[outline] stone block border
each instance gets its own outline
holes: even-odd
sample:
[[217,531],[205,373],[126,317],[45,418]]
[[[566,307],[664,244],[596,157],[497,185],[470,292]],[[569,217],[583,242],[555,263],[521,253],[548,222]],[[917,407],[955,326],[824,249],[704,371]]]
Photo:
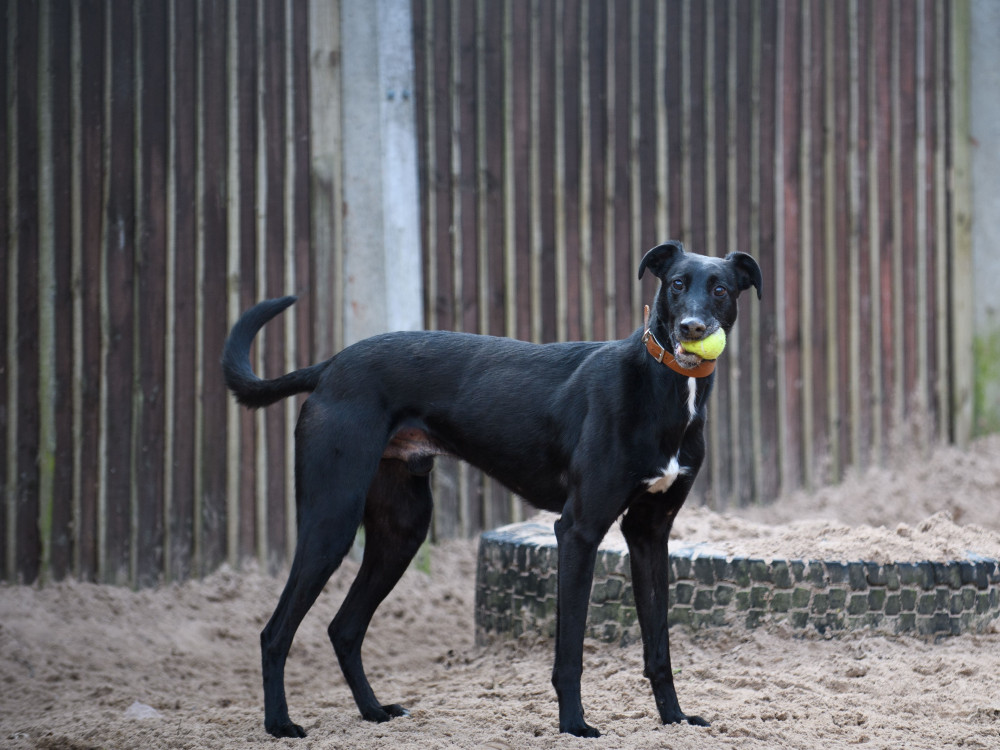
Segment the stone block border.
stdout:
[[[1000,567],[997,560],[977,557],[945,562],[890,563],[734,558],[708,546],[672,543],[670,557],[669,621],[672,626],[750,628],[781,622],[799,630],[833,634],[863,628],[882,633],[935,636],[984,631],[1000,614]],[[555,632],[557,549],[552,527],[526,521],[481,534],[478,557],[475,614],[477,640],[534,633],[553,638]],[[588,636],[610,642],[628,643],[640,640],[626,546],[606,539],[598,553],[587,624]]]

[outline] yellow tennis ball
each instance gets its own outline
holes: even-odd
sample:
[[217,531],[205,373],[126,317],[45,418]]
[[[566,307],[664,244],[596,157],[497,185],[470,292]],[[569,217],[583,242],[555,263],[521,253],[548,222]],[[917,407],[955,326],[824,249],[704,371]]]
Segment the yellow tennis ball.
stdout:
[[706,360],[714,360],[718,358],[724,349],[726,344],[726,335],[723,329],[719,327],[715,332],[701,340],[695,341],[687,341],[681,342],[681,347],[687,351],[693,353]]

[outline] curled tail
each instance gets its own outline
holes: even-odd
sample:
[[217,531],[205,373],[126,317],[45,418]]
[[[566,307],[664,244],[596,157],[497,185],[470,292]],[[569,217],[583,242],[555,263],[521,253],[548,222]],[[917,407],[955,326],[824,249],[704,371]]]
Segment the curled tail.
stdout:
[[264,300],[243,313],[231,330],[223,348],[222,365],[225,382],[240,404],[250,408],[266,407],[282,399],[300,393],[313,391],[327,362],[319,363],[270,380],[261,379],[253,372],[249,357],[251,344],[258,331],[269,321],[296,301],[295,296]]

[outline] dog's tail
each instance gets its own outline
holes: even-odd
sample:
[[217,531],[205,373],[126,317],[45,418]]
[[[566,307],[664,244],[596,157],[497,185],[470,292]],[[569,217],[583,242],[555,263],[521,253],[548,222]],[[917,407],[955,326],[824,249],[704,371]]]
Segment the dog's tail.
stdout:
[[296,301],[295,295],[262,301],[242,314],[230,332],[223,349],[222,362],[223,375],[227,386],[233,393],[240,404],[250,408],[266,407],[282,399],[300,393],[313,391],[328,360],[269,380],[261,379],[253,372],[249,357],[251,344],[258,331],[269,321]]

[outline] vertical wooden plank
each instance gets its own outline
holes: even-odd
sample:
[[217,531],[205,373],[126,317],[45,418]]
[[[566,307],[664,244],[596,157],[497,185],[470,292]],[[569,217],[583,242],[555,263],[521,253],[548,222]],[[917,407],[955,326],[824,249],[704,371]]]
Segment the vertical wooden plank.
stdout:
[[801,437],[803,458],[801,480],[806,489],[815,485],[814,473],[816,456],[816,390],[814,380],[816,369],[814,361],[816,353],[813,334],[814,318],[813,284],[814,280],[813,203],[815,176],[812,169],[814,148],[813,133],[820,137],[820,131],[814,131],[813,122],[815,81],[812,61],[813,19],[821,13],[810,1],[801,4],[799,36],[795,57],[797,65],[801,68],[798,129],[800,133],[798,161],[799,177],[799,215],[797,240],[800,250],[800,266],[798,280],[801,303],[799,307],[799,321],[801,356]]
[[100,551],[98,547],[100,464],[99,452],[101,421],[100,382],[104,371],[101,339],[100,290],[103,179],[104,77],[106,4],[100,0],[84,0],[77,5],[78,27],[74,29],[75,60],[80,62],[72,68],[78,77],[78,109],[74,118],[79,140],[79,161],[74,163],[78,173],[74,179],[76,224],[80,233],[75,239],[79,259],[74,273],[74,290],[78,315],[75,380],[77,385],[77,426],[75,438],[79,445],[78,472],[75,481],[79,510],[75,520],[78,543],[77,573],[83,580],[96,580],[98,573]]
[[889,274],[885,280],[892,284],[888,317],[883,338],[885,356],[891,358],[891,373],[887,403],[889,407],[888,436],[893,447],[897,447],[902,436],[906,391],[903,352],[907,336],[896,335],[904,313],[904,271],[903,267],[904,217],[902,186],[904,125],[901,87],[904,74],[902,70],[902,5],[900,0],[893,0],[891,7],[890,91],[891,123],[891,191],[888,195],[892,221],[891,233],[892,241],[888,252]]
[[7,449],[16,443],[16,424],[12,416],[12,407],[15,402],[11,389],[15,380],[9,375],[13,370],[13,321],[16,317],[15,286],[16,275],[15,252],[8,245],[16,203],[13,199],[12,181],[12,164],[16,158],[12,153],[14,144],[9,123],[11,113],[8,95],[10,80],[15,74],[14,41],[16,34],[16,10],[7,11],[0,13],[0,58],[4,66],[0,74],[0,99],[3,108],[0,114],[0,177],[3,181],[0,191],[0,236],[5,238],[4,251],[0,256],[0,270],[5,278],[1,281],[4,297],[0,304],[0,329],[6,342],[0,352],[0,448],[0,485],[3,489],[0,498],[0,581],[14,580],[13,550],[15,546],[14,531],[15,525],[12,460]]
[[555,220],[554,224],[555,282],[555,322],[556,338],[561,341],[567,340],[569,322],[567,286],[567,251],[565,234],[566,220],[566,155],[565,132],[565,42],[568,31],[565,27],[565,1],[557,0],[554,5],[554,38],[553,42],[554,64],[554,95],[553,99],[554,119],[554,206]]
[[[284,7],[277,3],[263,3],[263,43],[260,71],[264,84],[261,128],[264,140],[263,163],[266,196],[263,203],[267,211],[266,232],[262,239],[263,244],[264,284],[268,298],[285,294],[285,196],[284,192],[285,144],[285,18]],[[267,494],[268,562],[273,569],[286,559],[286,544],[287,512],[285,502],[285,458],[286,452],[285,416],[281,408],[268,410],[264,417],[266,425]],[[270,378],[286,371],[285,350],[291,343],[287,339],[285,326],[277,325],[269,328],[264,349],[264,368]]]
[[918,293],[922,296],[924,309],[920,313],[923,319],[920,364],[926,371],[918,374],[919,387],[924,401],[928,421],[926,439],[929,444],[936,443],[939,435],[939,406],[936,396],[937,363],[936,298],[933,277],[936,272],[934,243],[936,239],[935,219],[936,215],[935,204],[934,152],[936,136],[935,109],[936,55],[934,29],[934,3],[921,2],[919,6],[918,25],[918,178],[921,186],[918,195],[918,243],[922,259],[918,272]]
[[850,297],[853,271],[851,252],[849,189],[847,175],[849,160],[849,106],[843,106],[849,95],[849,70],[846,3],[827,6],[827,31],[829,43],[827,58],[831,68],[828,72],[830,83],[827,118],[833,135],[831,141],[833,150],[826,182],[831,188],[827,205],[833,213],[827,217],[829,246],[837,250],[828,255],[828,276],[832,278],[831,293],[828,302],[836,312],[829,319],[832,323],[831,330],[836,331],[834,348],[830,350],[829,372],[832,383],[836,383],[835,404],[831,401],[831,413],[838,415],[833,426],[836,430],[831,463],[832,481],[840,481],[851,454],[850,439],[851,417],[850,412],[850,319],[857,311],[856,300]]
[[706,23],[707,3],[685,0],[684,6],[687,19],[687,38],[684,43],[688,53],[685,60],[684,97],[685,122],[684,126],[685,190],[689,196],[685,221],[686,236],[685,240],[694,251],[702,253],[707,252],[708,244],[706,193],[703,188],[704,170],[708,152],[708,144],[704,130],[706,123],[706,98],[705,94],[706,46],[708,29]]
[[437,294],[433,302],[432,314],[427,317],[431,327],[446,330],[456,330],[456,306],[453,295],[454,277],[452,218],[454,197],[450,164],[452,149],[451,104],[451,13],[449,0],[429,0],[428,10],[433,16],[428,22],[428,33],[434,50],[430,58],[433,65],[433,77],[431,83],[434,92],[433,125],[431,136],[436,157],[433,167],[432,188],[436,210],[434,217],[435,235],[432,239],[437,265],[436,284]]
[[49,51],[46,62],[49,70],[51,130],[52,210],[52,300],[52,361],[54,382],[52,406],[54,419],[52,441],[52,512],[49,540],[51,578],[62,579],[73,571],[75,554],[74,501],[73,379],[74,355],[73,341],[74,317],[72,282],[72,232],[71,175],[73,155],[72,142],[71,56],[65,53],[71,48],[71,14],[49,9]]
[[[531,65],[530,52],[531,30],[531,7],[528,0],[511,0],[510,80],[511,96],[511,125],[513,132],[512,150],[507,158],[511,161],[513,179],[526,180],[530,170]],[[513,205],[514,239],[513,278],[507,280],[515,289],[512,309],[516,311],[512,335],[523,340],[531,340],[533,333],[531,315],[531,206],[533,196],[524,181],[515,192]]]
[[169,540],[167,578],[181,581],[198,570],[195,530],[198,485],[196,481],[197,401],[189,396],[196,391],[196,301],[200,291],[198,287],[196,212],[189,197],[197,193],[197,109],[192,105],[197,95],[197,6],[195,0],[173,0],[169,22],[171,83],[169,96],[171,164],[168,180],[168,210],[170,233],[168,244],[168,341],[167,362],[170,384],[167,390],[170,412],[168,459],[165,470],[170,483],[166,529]]
[[[291,16],[289,38],[292,44],[288,61],[291,90],[289,106],[291,117],[289,140],[292,165],[290,180],[294,191],[290,198],[290,219],[294,221],[294,230],[291,234],[292,247],[287,250],[294,254],[290,261],[294,271],[294,283],[288,286],[299,298],[294,319],[289,319],[295,328],[294,368],[305,367],[318,359],[313,346],[317,296],[313,290],[314,270],[310,220],[310,156],[311,150],[309,113],[310,101],[309,78],[309,24],[307,0],[292,0],[289,12]],[[301,395],[288,402],[286,409],[286,426],[289,449],[286,455],[286,505],[290,508],[287,529],[289,561],[297,538],[296,528],[294,470],[294,430],[299,410],[307,396]]]
[[[774,378],[777,386],[777,400],[773,402],[777,412],[776,434],[779,484],[782,488],[791,486],[789,479],[788,400],[792,395],[789,391],[785,361],[785,349],[788,344],[787,321],[784,314],[787,279],[784,204],[784,192],[781,182],[784,177],[784,120],[782,106],[785,42],[785,26],[784,3],[775,7],[773,53],[764,52],[765,60],[772,58],[774,62],[774,72],[761,76],[761,100],[762,118],[769,114],[774,118],[773,139],[770,153],[761,143],[761,159],[766,164],[773,162],[772,182],[761,184],[762,199],[770,189],[771,211],[761,210],[762,226],[770,213],[773,222],[775,283],[774,292],[777,306],[775,322],[776,345]],[[765,100],[763,93],[766,89],[769,81],[773,81],[772,96]],[[764,29],[764,34],[768,32],[769,23]]]
[[38,76],[34,84],[36,90],[38,111],[37,150],[37,220],[39,224],[37,238],[37,301],[38,311],[35,352],[38,375],[38,389],[34,395],[38,410],[38,442],[36,459],[38,470],[38,514],[36,519],[40,542],[39,561],[39,580],[44,583],[52,578],[51,563],[54,505],[54,476],[56,460],[55,412],[53,408],[56,394],[55,349],[55,221],[55,178],[53,172],[53,137],[52,107],[53,87],[51,57],[51,8],[47,0],[41,0],[35,5],[38,16]]
[[587,68],[585,73],[588,95],[582,115],[588,122],[589,137],[587,147],[590,170],[583,176],[589,186],[590,270],[588,282],[592,327],[591,337],[595,340],[603,340],[613,337],[613,331],[608,326],[605,311],[608,292],[606,280],[607,214],[605,208],[608,197],[607,168],[609,145],[609,133],[606,113],[608,105],[607,77],[608,65],[608,49],[605,17],[608,6],[599,2],[591,2],[586,11]]
[[774,290],[762,300],[759,317],[752,328],[752,349],[756,354],[751,376],[755,393],[754,414],[759,416],[760,430],[758,464],[761,468],[758,497],[766,498],[775,497],[780,492],[785,460],[782,449],[778,410],[774,407],[786,396],[778,391],[776,374],[778,366],[777,351],[781,343],[777,335],[776,322],[782,313],[778,275],[782,260],[778,254],[775,208],[775,137],[777,108],[776,103],[778,4],[772,0],[762,0],[755,18],[753,65],[759,66],[754,89],[758,91],[758,109],[754,118],[755,136],[751,162],[759,164],[758,173],[751,190],[756,190],[756,221],[751,217],[751,226],[756,225],[757,257],[762,261],[767,288]]
[[901,378],[897,379],[897,386],[903,391],[895,400],[902,405],[902,412],[897,411],[900,429],[906,429],[908,442],[918,435],[908,428],[915,427],[922,433],[922,425],[905,425],[908,415],[921,413],[925,405],[919,397],[918,378],[919,362],[922,314],[918,309],[924,301],[918,293],[918,272],[920,247],[918,231],[917,196],[922,188],[919,172],[919,162],[915,157],[918,149],[917,62],[917,3],[909,2],[899,4],[899,137],[899,178],[900,244],[897,257],[900,295],[896,321],[897,356],[901,370]]
[[973,375],[971,359],[967,353],[972,351],[972,327],[966,324],[972,317],[972,300],[968,290],[972,289],[971,202],[970,146],[968,137],[970,132],[969,69],[970,64],[968,43],[970,19],[970,10],[968,0],[954,0],[950,9],[950,102],[951,116],[950,139],[952,150],[952,189],[953,197],[949,219],[953,228],[950,288],[953,307],[951,321],[951,361],[953,380],[951,395],[952,409],[952,439],[959,446],[967,445],[973,431]]
[[[227,127],[228,104],[226,50],[228,22],[225,3],[220,0],[211,0],[201,5],[202,41],[200,80],[201,91],[200,134],[199,138],[202,158],[201,230],[203,243],[201,301],[202,314],[199,365],[201,369],[202,440],[201,447],[201,572],[213,571],[226,557],[227,513],[226,490],[226,432],[228,395],[219,374],[218,362],[226,331],[226,266],[227,228],[226,203],[228,198]],[[271,216],[281,208],[268,205]],[[275,34],[280,33],[281,26],[274,26]],[[275,373],[283,369],[279,366],[270,371]]]
[[[284,83],[283,115],[284,119],[283,160],[283,197],[284,231],[282,244],[284,280],[282,293],[286,295],[294,294],[297,290],[296,244],[295,130],[295,115],[294,100],[295,88],[293,59],[294,35],[293,0],[284,0],[282,10],[284,17],[284,47],[280,68]],[[294,424],[297,405],[301,397],[286,399],[279,408],[283,411],[283,427],[285,434],[285,447],[282,496],[285,507],[285,526],[282,530],[285,542],[286,557],[281,563],[289,561],[294,548],[296,535],[295,523],[294,452]],[[290,372],[297,368],[297,320],[304,306],[296,305],[296,309],[281,318],[285,328],[285,339],[283,372]]]
[[836,415],[830,412],[828,394],[829,373],[828,368],[830,341],[835,332],[827,324],[828,307],[827,258],[830,252],[827,230],[827,198],[829,191],[826,179],[828,144],[832,136],[826,124],[828,77],[826,33],[827,17],[825,4],[814,4],[809,8],[810,24],[804,33],[808,36],[802,56],[808,60],[810,97],[808,107],[804,114],[808,129],[810,148],[804,159],[804,168],[810,175],[808,205],[809,276],[804,279],[803,299],[808,301],[808,332],[809,370],[808,381],[810,422],[806,474],[807,487],[824,483],[830,444],[830,422]]
[[639,5],[637,22],[639,28],[637,113],[639,133],[638,157],[632,168],[639,170],[638,197],[641,204],[641,211],[628,254],[631,266],[629,277],[634,282],[631,320],[633,329],[642,324],[642,306],[651,302],[656,292],[656,282],[653,277],[637,281],[637,264],[643,253],[666,239],[666,219],[665,190],[661,190],[661,180],[665,178],[665,124],[658,121],[663,105],[663,74],[661,42],[665,43],[661,4],[650,0]]
[[37,6],[21,6],[17,17],[15,110],[17,138],[16,186],[17,204],[15,239],[10,243],[16,255],[17,300],[16,317],[16,399],[12,417],[17,421],[15,474],[16,514],[16,567],[18,580],[27,583],[35,582],[40,573],[43,542],[39,527],[41,507],[39,502],[40,480],[38,462],[41,433],[39,394],[40,380],[38,347],[40,303],[39,296],[39,168],[38,70],[39,20]]
[[621,338],[631,333],[632,280],[635,276],[634,271],[631,204],[639,198],[630,193],[631,141],[631,95],[632,85],[630,36],[632,31],[629,4],[617,4],[609,7],[609,62],[612,67],[608,82],[610,88],[608,116],[611,123],[612,137],[609,143],[612,162],[609,166],[609,185],[614,185],[608,200],[610,229],[606,251],[609,292],[611,296],[608,302],[608,322],[609,338]]
[[142,86],[140,90],[141,126],[138,143],[142,180],[137,190],[139,225],[137,229],[137,310],[135,326],[137,353],[137,468],[138,527],[135,532],[139,554],[136,581],[143,586],[154,584],[163,572],[163,522],[165,413],[163,404],[162,379],[165,368],[164,331],[165,310],[166,202],[164,191],[166,183],[167,116],[166,19],[165,4],[136,7],[140,37]]
[[[651,0],[643,0],[638,9],[638,100],[637,105],[638,129],[638,166],[640,173],[638,190],[642,208],[637,230],[629,254],[632,269],[630,277],[636,278],[637,261],[645,251],[662,241],[659,229],[661,204],[659,192],[659,128],[657,120],[663,93],[657,81],[662,71],[659,66],[660,54],[658,43],[662,25],[658,22],[659,4]],[[642,324],[642,305],[652,297],[651,287],[644,283],[638,290],[638,299],[634,300],[632,313],[633,329]]]
[[540,2],[533,20],[537,27],[537,44],[532,59],[532,66],[537,78],[537,95],[533,103],[537,113],[534,152],[537,162],[539,191],[533,201],[538,236],[533,245],[539,255],[537,285],[541,295],[534,313],[540,322],[539,337],[543,343],[557,340],[557,300],[555,256],[555,177],[554,173],[555,133],[554,127],[555,111],[553,104],[556,95],[555,84],[554,3]]
[[781,338],[783,344],[783,375],[779,375],[779,384],[785,403],[785,438],[782,444],[787,453],[782,480],[790,487],[798,487],[802,484],[803,446],[802,426],[804,406],[802,398],[802,341],[805,335],[800,326],[801,253],[802,247],[797,241],[800,229],[800,200],[802,176],[799,171],[801,108],[805,105],[799,93],[802,80],[798,51],[801,28],[798,3],[790,3],[784,6],[783,30],[784,34],[781,79],[782,86],[780,111],[782,117],[780,155],[784,176],[780,190],[784,191],[780,198],[783,216],[782,229],[784,263],[783,313],[785,329]]
[[880,463],[885,455],[890,425],[889,414],[891,371],[891,361],[884,357],[886,336],[892,336],[888,323],[891,286],[886,283],[891,277],[889,260],[891,247],[891,212],[888,197],[891,193],[891,116],[889,90],[890,77],[891,30],[888,3],[873,2],[871,8],[874,47],[870,70],[870,115],[873,133],[869,167],[873,177],[869,193],[869,211],[871,215],[870,243],[871,247],[870,269],[872,286],[873,325],[871,331],[872,346],[870,351],[873,385],[873,460]]
[[845,82],[840,94],[848,104],[846,136],[848,157],[845,167],[845,182],[844,186],[847,242],[848,248],[847,281],[848,313],[845,357],[847,369],[845,400],[849,417],[844,427],[843,437],[849,447],[845,454],[845,464],[860,469],[864,450],[862,435],[866,411],[863,407],[861,344],[863,269],[861,254],[861,238],[863,230],[861,214],[860,183],[860,114],[859,71],[857,21],[858,6],[856,0],[852,0],[843,11],[842,29],[838,26],[845,48],[843,54],[847,59],[841,63],[845,69]]
[[579,109],[576,113],[580,127],[579,165],[580,199],[579,233],[580,239],[580,297],[581,337],[587,340],[594,339],[594,300],[592,284],[593,246],[594,240],[591,219],[593,212],[592,158],[593,144],[591,127],[590,30],[590,3],[586,0],[581,0],[579,19],[579,45],[580,53],[579,76],[580,96]]
[[530,223],[530,236],[528,276],[530,287],[530,302],[531,340],[536,343],[542,342],[542,263],[543,247],[542,212],[537,205],[541,198],[541,184],[540,167],[542,159],[539,146],[540,114],[540,80],[541,74],[539,60],[541,55],[540,6],[539,0],[531,0],[528,32],[529,36],[528,120],[529,142],[528,150],[527,179],[528,191],[531,197],[530,208],[527,215]]
[[[254,171],[256,218],[255,226],[256,246],[255,260],[256,298],[269,298],[267,262],[269,213],[259,208],[268,206],[269,192],[267,139],[274,136],[269,131],[265,110],[268,96],[266,48],[267,24],[263,2],[257,2],[254,26],[257,53],[255,113],[257,135],[254,158]],[[270,491],[269,433],[272,431],[267,410],[258,410],[255,416],[255,496],[256,552],[258,564],[269,569],[270,541],[273,535],[270,519],[271,496]],[[264,372],[269,333],[265,330],[258,335],[256,351],[251,354],[255,371]]]
[[682,45],[675,40],[683,35],[680,3],[671,3],[666,7],[665,20],[665,36],[669,41],[665,55],[664,108],[668,116],[665,141],[667,174],[666,183],[667,194],[666,202],[669,213],[667,221],[667,233],[670,238],[689,242],[683,220],[687,198],[683,186],[683,122],[679,115],[682,111],[682,81],[685,62],[682,56]]
[[[430,138],[434,97],[432,84],[433,48],[429,40],[427,24],[432,14],[428,0],[412,0],[414,67],[413,78],[417,148],[417,162],[420,203],[420,231],[422,252],[421,279],[424,306],[423,317],[426,328],[432,329],[433,301],[436,295],[436,248],[432,242],[433,215],[434,211],[431,187],[433,170],[432,162],[436,155]],[[329,94],[321,94],[319,86],[329,85],[333,89],[332,77],[325,70],[315,71],[320,48],[330,43],[336,32],[332,29],[318,37],[317,32],[319,24],[339,26],[339,14],[322,12],[326,6],[310,3],[310,56],[313,61],[310,77],[310,116],[313,122],[311,133],[314,143],[313,171],[317,173],[315,155],[317,151],[333,150],[331,133],[324,129],[319,117],[323,105],[319,98],[331,99]],[[325,203],[324,193],[332,192],[332,176],[314,175],[311,202],[322,207]],[[316,277],[328,278],[333,271],[329,267],[330,259],[321,252],[317,259]],[[324,219],[319,211],[314,207],[313,229],[314,245],[320,234],[329,231],[322,226]],[[317,336],[325,324],[319,317],[317,323]],[[317,352],[322,347],[317,342]]]
[[[240,86],[238,4],[230,3],[227,9],[227,59],[226,64],[228,96],[227,129],[227,188],[228,200],[227,207],[226,286],[227,328],[231,327],[242,311],[240,275],[241,265],[241,220],[242,204],[241,175],[245,169],[240,148],[241,109],[247,105],[241,97],[247,89]],[[226,398],[226,505],[226,552],[228,565],[235,566],[240,560],[245,536],[241,534],[243,487],[243,466],[247,463],[241,450],[245,434],[244,410],[231,398]]]
[[933,83],[935,118],[934,172],[935,184],[935,233],[934,237],[935,257],[935,270],[932,276],[935,292],[936,359],[934,384],[938,410],[938,440],[942,443],[949,441],[952,415],[949,399],[949,374],[948,359],[950,350],[948,324],[949,309],[948,294],[948,239],[949,235],[947,178],[948,154],[947,122],[949,84],[948,75],[948,19],[947,8],[941,3],[933,3],[933,21],[929,28],[935,40],[935,79]]
[[9,290],[17,305],[10,313],[15,325],[12,338],[14,342],[12,363],[17,368],[11,375],[14,395],[10,418],[16,422],[16,432],[9,438],[14,458],[11,474],[14,481],[12,529],[15,535],[12,546],[15,580],[27,583],[35,581],[39,574],[42,543],[39,531],[39,477],[37,464],[40,426],[38,394],[39,382],[37,342],[39,305],[38,292],[38,40],[38,7],[21,5],[12,24],[17,33],[13,43],[15,58],[12,89],[12,146],[16,156],[9,161],[13,181],[10,188],[11,199],[16,209],[10,219],[12,234],[10,244],[16,287]]
[[[761,249],[757,232],[759,225],[759,192],[757,186],[757,145],[759,138],[759,115],[754,87],[759,73],[753,57],[757,44],[759,9],[749,3],[734,2],[735,25],[745,33],[735,35],[735,111],[743,126],[734,129],[735,157],[734,161],[736,190],[742,198],[736,205],[736,242],[741,250],[750,252],[758,261],[767,279],[770,273],[765,260],[760,254]],[[760,345],[759,336],[760,302],[741,305],[740,321],[737,325],[737,351],[741,356],[741,375],[737,394],[745,415],[740,421],[739,443],[745,448],[741,456],[746,486],[741,502],[745,504],[755,500],[761,501],[761,457],[763,450],[760,421],[760,401],[758,391]],[[768,285],[764,292],[769,296],[774,292]]]
[[874,429],[872,398],[874,387],[869,339],[874,312],[871,271],[872,243],[871,186],[875,176],[871,170],[871,155],[873,151],[870,80],[871,56],[873,47],[870,7],[868,0],[859,0],[853,9],[852,20],[852,98],[856,109],[855,122],[851,126],[857,130],[856,155],[855,159],[856,179],[852,189],[856,190],[857,224],[852,230],[858,244],[857,291],[859,301],[857,341],[855,354],[858,382],[855,406],[860,412],[860,424],[856,437],[858,441],[857,469],[864,470],[871,466]]
[[556,206],[557,238],[557,250],[560,260],[561,311],[557,313],[557,336],[563,340],[579,340],[584,336],[581,309],[581,277],[583,249],[581,245],[581,223],[584,214],[581,209],[582,179],[581,164],[581,69],[580,46],[581,2],[577,0],[563,0],[559,6],[561,17],[557,16],[554,29],[560,41],[556,66],[559,78],[557,83],[558,103],[556,114],[557,142],[560,156],[556,178],[560,186],[560,205]]
[[[253,0],[243,0],[237,4],[237,96],[241,104],[239,111],[238,143],[239,159],[243,166],[239,173],[238,202],[240,207],[237,231],[239,248],[240,310],[246,310],[258,301],[256,293],[262,282],[257,277],[258,238],[256,232],[256,175],[254,167],[256,154],[258,114],[257,87],[259,58],[257,42],[257,3]],[[239,557],[244,558],[256,556],[258,552],[258,536],[266,533],[258,526],[255,505],[258,483],[264,479],[255,473],[257,442],[256,430],[258,422],[256,415],[248,410],[241,410],[240,421],[239,532]]]
[[[307,1],[308,72],[304,82],[308,88],[308,97],[302,97],[310,123],[309,136],[311,179],[309,204],[311,208],[313,261],[314,269],[308,297],[313,301],[315,326],[312,349],[317,360],[324,360],[343,347],[342,331],[343,301],[340,292],[343,252],[341,212],[341,182],[340,178],[342,139],[341,126],[342,116],[340,92],[340,3]],[[427,139],[425,111],[429,83],[422,75],[425,69],[425,48],[415,46],[415,92],[419,146],[424,150]],[[415,39],[424,39],[424,31],[419,28],[424,16],[424,0],[417,0],[413,10]],[[425,262],[435,255],[427,233],[425,206],[422,231]],[[422,197],[428,194],[426,170],[427,160],[422,152],[419,159]],[[241,46],[255,45],[255,38],[248,38],[241,25]],[[241,64],[241,71],[253,63],[252,58]],[[240,16],[245,13],[240,2]],[[428,282],[425,272],[424,289]]]
[[103,240],[103,352],[106,373],[102,381],[103,420],[102,445],[105,467],[103,480],[104,522],[102,579],[107,582],[125,583],[130,580],[131,466],[132,391],[134,342],[133,335],[134,199],[134,115],[133,79],[134,73],[132,9],[130,3],[112,1],[106,31],[107,78],[106,107],[107,126],[104,143],[104,157],[106,168]]
[[475,3],[459,2],[452,5],[453,25],[452,47],[453,51],[453,127],[457,137],[453,144],[453,185],[457,192],[456,212],[454,219],[457,252],[456,263],[456,298],[460,306],[460,330],[474,332],[478,330],[479,318],[479,301],[477,297],[478,273],[476,183],[476,120],[475,104],[477,96],[476,83],[476,46]]

